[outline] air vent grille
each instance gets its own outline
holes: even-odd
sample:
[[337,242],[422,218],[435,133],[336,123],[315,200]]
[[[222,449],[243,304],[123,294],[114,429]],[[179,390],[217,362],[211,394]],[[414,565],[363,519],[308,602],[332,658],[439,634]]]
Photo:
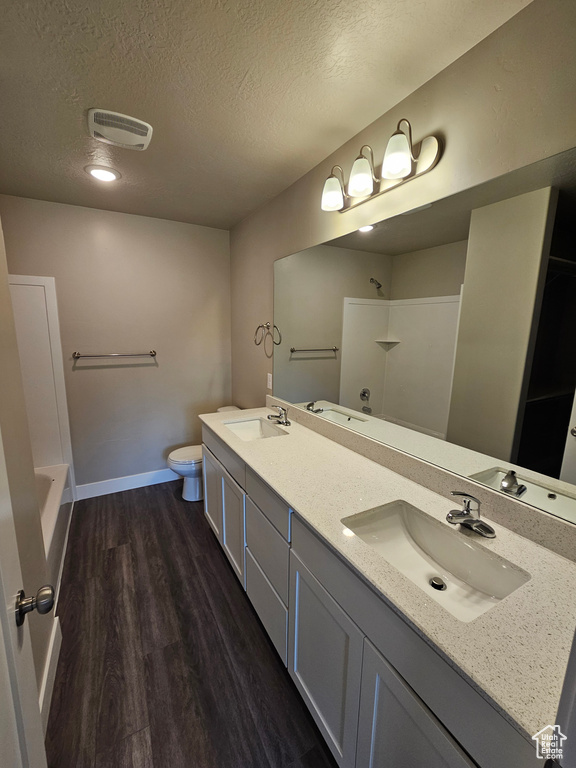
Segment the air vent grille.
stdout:
[[88,122],[90,134],[93,138],[103,142],[124,148],[142,151],[148,147],[152,136],[152,125],[123,114],[100,109],[90,109],[88,115]]
[[101,126],[106,126],[116,128],[120,128],[140,136],[146,136],[148,133],[148,125],[115,113],[103,112],[95,112],[94,117],[94,122]]

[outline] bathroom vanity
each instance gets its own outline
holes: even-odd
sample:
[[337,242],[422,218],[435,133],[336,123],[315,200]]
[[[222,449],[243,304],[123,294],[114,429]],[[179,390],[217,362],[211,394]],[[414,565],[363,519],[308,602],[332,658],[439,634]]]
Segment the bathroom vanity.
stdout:
[[[554,723],[576,622],[576,606],[562,597],[576,589],[576,564],[490,520],[490,509],[481,509],[497,532],[491,540],[446,524],[446,514],[459,506],[455,499],[445,498],[294,421],[287,427],[274,426],[267,418],[271,410],[263,409],[202,416],[206,516],[233,568],[336,759],[343,768],[402,765],[412,768],[523,768],[542,766],[531,737],[546,726]],[[426,517],[425,536],[468,546],[469,562],[490,563],[512,574],[511,592],[475,609],[480,597],[465,588],[459,601],[474,610],[459,617],[432,587],[400,572],[371,542],[372,533],[360,535],[365,516],[398,526],[398,515],[414,513]]]

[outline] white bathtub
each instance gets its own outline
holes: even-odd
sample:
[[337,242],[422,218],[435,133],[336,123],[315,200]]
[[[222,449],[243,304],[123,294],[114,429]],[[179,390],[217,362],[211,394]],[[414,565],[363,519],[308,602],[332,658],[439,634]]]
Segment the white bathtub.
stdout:
[[48,570],[49,582],[58,590],[65,549],[67,535],[72,509],[72,499],[69,478],[69,466],[65,464],[35,468],[36,488],[40,510],[42,530]]

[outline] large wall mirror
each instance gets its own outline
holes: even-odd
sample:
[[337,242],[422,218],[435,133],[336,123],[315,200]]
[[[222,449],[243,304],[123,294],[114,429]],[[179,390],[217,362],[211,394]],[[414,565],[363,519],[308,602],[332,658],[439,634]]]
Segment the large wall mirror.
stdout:
[[576,524],[576,150],[569,151],[425,207],[376,223],[370,232],[356,232],[276,261],[274,276],[274,320],[283,338],[274,355],[274,394],[334,422],[494,488]]

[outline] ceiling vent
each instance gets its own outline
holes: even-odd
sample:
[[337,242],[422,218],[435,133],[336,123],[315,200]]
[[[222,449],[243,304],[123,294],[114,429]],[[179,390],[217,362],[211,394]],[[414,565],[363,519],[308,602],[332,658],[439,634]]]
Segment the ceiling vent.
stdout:
[[142,151],[147,148],[152,137],[153,127],[145,122],[123,114],[100,109],[90,109],[88,113],[88,124],[90,135],[97,140],[122,148]]

